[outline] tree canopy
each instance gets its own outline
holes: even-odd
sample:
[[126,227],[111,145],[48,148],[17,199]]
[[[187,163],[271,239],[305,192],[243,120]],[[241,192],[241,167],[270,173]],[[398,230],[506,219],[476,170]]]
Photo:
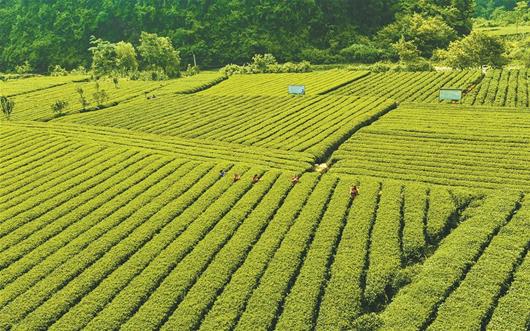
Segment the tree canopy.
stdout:
[[481,32],[477,32],[475,31],[461,40],[455,41],[450,44],[447,50],[443,50],[439,52],[438,56],[445,60],[446,64],[454,68],[469,68],[473,67],[477,68],[483,65],[488,65],[494,67],[500,67],[505,64],[506,60],[504,56],[505,51],[506,51],[504,43],[497,37],[488,35]]
[[[392,49],[391,44],[397,42],[401,36],[392,36],[384,46],[368,43],[381,29],[390,24],[402,25],[411,20],[417,24],[418,34],[425,34],[430,38],[425,51],[422,45],[416,45],[423,54],[433,52],[430,48],[448,44],[449,40],[440,42],[439,35],[464,35],[470,32],[474,0],[291,0],[287,1],[271,0],[132,0],[128,1],[108,0],[0,0],[0,71],[12,70],[27,60],[36,71],[47,72],[51,66],[58,65],[70,69],[82,65],[88,68],[91,64],[90,41],[91,36],[113,43],[123,42],[130,43],[142,54],[138,44],[143,31],[167,38],[179,52],[182,66],[193,62],[193,54],[202,66],[221,66],[229,63],[244,64],[256,53],[273,53],[281,62],[307,60],[318,62],[332,61],[343,54],[353,58],[364,52],[368,56],[380,57],[382,48]],[[133,68],[137,65],[132,59],[129,45],[119,44],[120,58]],[[443,31],[434,31],[429,27],[438,22],[433,20],[441,20],[445,23]],[[423,17],[426,21],[421,23],[415,15]],[[408,40],[415,38],[404,36]]]
[[520,0],[476,0],[476,16],[486,18],[491,18],[496,9],[499,8],[510,10],[515,9],[516,3]]

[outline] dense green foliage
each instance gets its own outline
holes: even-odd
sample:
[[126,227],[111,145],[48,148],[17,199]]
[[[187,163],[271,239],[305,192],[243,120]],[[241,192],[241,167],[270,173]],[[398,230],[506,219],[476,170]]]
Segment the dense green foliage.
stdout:
[[513,11],[516,8],[518,3],[522,1],[519,0],[476,0],[476,6],[475,8],[476,16],[479,17],[496,20],[500,19],[505,21],[510,19],[513,24],[515,19]]
[[[211,1],[101,1],[85,0],[81,1],[61,0],[53,1],[19,0],[2,0],[0,8],[0,71],[12,70],[26,61],[38,72],[47,72],[51,66],[58,65],[71,69],[81,65],[90,67],[89,41],[91,36],[115,43],[121,41],[137,45],[143,31],[167,37],[180,52],[183,64],[193,63],[193,54],[201,66],[219,66],[231,63],[244,64],[256,53],[273,53],[281,62],[308,60],[312,62],[330,62],[354,60],[360,57],[375,60],[394,55],[389,46],[404,33],[412,38],[427,36],[424,53],[429,54],[435,46],[445,45],[456,36],[470,32],[473,12],[473,0],[426,0],[422,1],[400,0],[343,0],[323,1],[305,0],[283,1],[272,0],[264,1],[221,0]],[[392,24],[373,44],[368,40],[388,24]],[[409,31],[402,31],[411,20],[422,21]],[[433,25],[439,23],[444,28],[437,31],[432,29]]]
[[449,66],[456,69],[471,68],[478,68],[484,65],[495,67],[501,67],[507,62],[504,56],[505,50],[505,46],[503,42],[500,38],[480,32],[474,31],[469,35],[462,39],[450,43],[448,49],[439,51],[436,55],[445,62]]

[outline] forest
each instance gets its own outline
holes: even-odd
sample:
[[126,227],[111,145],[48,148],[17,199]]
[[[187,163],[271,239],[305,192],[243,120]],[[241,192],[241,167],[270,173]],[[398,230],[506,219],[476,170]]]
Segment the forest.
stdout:
[[395,56],[388,45],[397,41],[411,17],[418,14],[427,19],[434,18],[443,20],[451,32],[444,46],[457,36],[469,33],[474,12],[474,0],[423,0],[419,1],[403,0],[292,0],[288,1],[268,0],[196,0],[192,1],[150,0],[59,0],[49,1],[27,0],[0,0],[0,72],[12,70],[16,66],[28,61],[37,72],[47,72],[52,65],[60,65],[68,69],[90,65],[89,41],[91,36],[114,42],[125,41],[137,44],[142,31],[169,37],[180,53],[183,65],[191,63],[194,55],[201,67],[221,66],[230,63],[242,64],[258,53],[272,53],[281,61],[309,60],[313,63],[330,63],[354,61],[360,58],[375,61]]
[[470,33],[474,17],[490,18],[500,11],[513,9],[517,2],[513,0],[324,0],[292,0],[288,1],[268,0],[127,0],[57,0],[49,1],[27,0],[0,0],[0,72],[10,71],[27,61],[35,72],[48,73],[52,66],[59,65],[70,70],[82,66],[89,67],[91,62],[90,41],[92,36],[113,42],[125,41],[137,46],[142,32],[156,33],[169,38],[180,53],[182,67],[192,63],[194,55],[201,68],[218,67],[231,63],[240,64],[248,62],[254,54],[273,53],[280,62],[308,60],[312,63],[330,63],[373,62],[398,59],[398,54],[391,45],[404,36],[407,40],[419,40],[416,46],[423,57],[430,57],[435,49],[447,47],[450,42]]

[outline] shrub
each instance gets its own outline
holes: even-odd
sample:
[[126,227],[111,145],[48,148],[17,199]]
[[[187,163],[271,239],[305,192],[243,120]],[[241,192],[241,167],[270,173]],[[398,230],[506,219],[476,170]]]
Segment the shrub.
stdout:
[[414,62],[406,63],[404,66],[404,70],[402,71],[433,71],[435,70],[432,64],[428,61],[424,59],[420,59]]
[[83,66],[79,66],[69,72],[73,75],[86,75],[87,73],[87,71],[85,67]]
[[230,76],[237,73],[240,73],[242,66],[241,66],[234,64],[229,64],[224,67],[220,69],[220,73],[225,76]]
[[200,73],[200,70],[198,66],[193,66],[190,64],[189,63],[186,70],[183,74],[184,77],[188,77],[196,75]]
[[227,65],[220,70],[220,73],[226,76],[230,76],[234,74],[245,74],[268,73],[293,73],[308,72],[312,71],[310,62],[304,61],[297,63],[288,62],[283,64],[278,64],[273,55],[269,54],[260,55],[259,53],[253,56],[253,62],[249,64],[241,66],[240,65],[232,64]]
[[29,61],[26,60],[24,63],[15,67],[15,72],[18,74],[23,74],[30,73],[33,71],[33,67],[30,65]]
[[148,70],[139,72],[138,75],[133,76],[138,80],[158,81],[165,80],[169,79],[168,75],[162,70],[158,69],[154,69],[152,70]]
[[276,59],[272,54],[266,53],[268,54],[255,54],[252,59],[252,63],[251,65],[255,67],[259,72],[267,72],[270,65],[271,66],[276,65],[278,64]]
[[376,63],[370,67],[370,71],[375,73],[386,72],[390,70],[391,69],[391,65],[387,63],[382,62],[378,62]]
[[330,64],[343,62],[342,56],[333,55],[329,50],[325,50],[314,48],[311,48],[302,50],[301,55],[302,58],[312,63],[321,64]]
[[373,331],[378,330],[383,327],[383,320],[377,314],[373,313],[371,313],[363,315],[354,321],[352,325],[352,330],[363,331]]
[[50,68],[50,75],[55,77],[60,76],[66,76],[68,75],[68,71],[59,65],[55,65]]
[[342,49],[339,53],[346,61],[353,62],[373,63],[382,60],[384,56],[382,50],[373,46],[364,44],[353,44],[346,48]]
[[307,61],[303,61],[299,63],[286,62],[288,63],[280,64],[269,65],[266,72],[273,73],[295,73],[308,72],[312,71],[311,64]]

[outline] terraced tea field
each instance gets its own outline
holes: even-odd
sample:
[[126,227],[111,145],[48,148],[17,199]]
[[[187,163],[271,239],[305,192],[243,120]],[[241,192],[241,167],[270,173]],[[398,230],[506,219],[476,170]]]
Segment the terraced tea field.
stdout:
[[[26,143],[28,149],[46,151],[50,148],[47,141],[62,141],[66,142],[77,141],[107,146],[126,147],[133,150],[142,151],[147,151],[157,154],[178,157],[184,157],[194,160],[214,161],[218,160],[257,164],[263,167],[304,171],[311,167],[314,157],[307,153],[242,146],[241,145],[203,140],[191,140],[132,132],[127,130],[63,124],[54,124],[31,122],[17,122],[3,125],[2,133],[9,136],[10,141],[21,144]],[[42,145],[37,149],[36,145]]]
[[59,118],[57,122],[69,122],[87,125],[116,127],[168,136],[176,136],[190,138],[197,138],[270,148],[305,152],[321,157],[359,128],[375,120],[396,106],[394,102],[383,98],[333,97],[322,96],[298,98],[289,97],[213,96],[195,96],[175,96],[158,98],[147,102],[141,99],[106,110]]
[[204,91],[200,95],[228,95],[273,96],[282,96],[287,94],[289,85],[304,85],[306,94],[314,96],[325,94],[346,84],[359,79],[368,75],[368,71],[329,70],[304,73],[268,74],[234,75],[224,82],[210,89]]
[[[16,105],[16,110],[12,116],[12,120],[37,120],[46,121],[58,117],[51,110],[52,103],[61,100],[68,103],[63,112],[65,114],[77,113],[82,111],[108,107],[137,98],[157,97],[159,95],[180,93],[185,94],[196,92],[221,82],[224,78],[218,74],[205,73],[191,77],[161,82],[155,81],[138,81],[119,79],[117,85],[110,79],[102,79],[97,82],[91,81],[84,81],[72,82],[72,78],[54,77],[41,77],[9,81],[0,85],[0,93],[4,92],[1,87],[5,86],[6,91],[18,91],[12,98]],[[105,92],[106,97],[98,102],[95,95],[98,89]],[[86,101],[86,106],[81,105],[79,89],[83,90],[83,96]],[[36,80],[37,85],[31,86],[30,82]]]
[[169,94],[190,94],[202,91],[207,89],[224,81],[227,77],[222,75],[217,72],[201,72],[200,74],[188,77],[186,77],[174,80],[157,90],[155,96]]
[[485,188],[511,187],[528,191],[530,187],[530,136],[530,112],[496,112],[449,106],[438,107],[411,105],[406,105],[392,112],[376,123],[361,130],[338,149],[333,156],[337,163],[332,168],[335,173],[372,176],[424,182],[443,185]]
[[342,95],[365,96],[375,96],[388,98],[403,102],[439,103],[439,90],[442,88],[457,88],[465,90],[472,86],[481,79],[481,73],[478,71],[443,71],[441,72],[388,72],[371,74],[344,86],[332,92],[332,94]]
[[[2,145],[10,148],[2,155],[4,184],[2,188],[0,232],[2,236],[0,323],[4,326],[14,324],[21,329],[103,328],[224,329],[269,328],[288,329],[320,326],[325,329],[345,325],[369,308],[389,301],[387,290],[392,278],[418,262],[428,249],[435,249],[450,228],[458,227],[425,263],[453,263],[460,265],[471,262],[492,231],[499,232],[469,274],[479,273],[482,263],[488,267],[504,237],[517,229],[521,245],[511,247],[511,260],[502,260],[505,266],[518,266],[530,229],[525,207],[511,220],[518,194],[481,198],[441,188],[372,181],[358,182],[363,189],[361,196],[353,202],[347,193],[351,180],[333,176],[304,175],[299,184],[293,186],[288,175],[278,171],[230,163],[200,163],[133,149],[65,140],[48,148],[35,162],[36,152],[15,141],[15,131],[2,138]],[[405,311],[394,312],[403,300],[433,302],[438,296],[414,292],[406,297],[401,293],[382,315],[390,323],[399,323]],[[475,231],[479,225],[485,239],[471,238],[476,252],[466,248],[467,259],[441,253],[449,250],[453,254],[467,247],[466,231]],[[412,288],[424,286],[426,273],[420,272]],[[509,278],[511,267],[496,275],[499,281]],[[256,185],[248,179],[255,173],[262,175],[262,180]],[[439,289],[444,294],[453,284],[447,280]],[[231,177],[235,173],[243,174],[243,179],[233,184]],[[464,281],[453,296],[468,288]],[[225,177],[218,176],[221,169],[229,170]],[[490,297],[501,287],[492,285]],[[483,223],[482,214],[488,215],[489,223]],[[451,277],[462,277],[455,269]],[[433,303],[422,310],[436,309]]]
[[526,108],[530,107],[529,98],[529,90],[530,78],[528,69],[515,70],[497,70],[489,70],[480,84],[473,89],[464,99],[464,103],[470,105],[500,106]]
[[[43,77],[29,78],[20,86],[12,119],[0,121],[0,330],[477,330],[528,330],[530,323],[530,162],[530,112],[515,102],[514,107],[442,104],[436,101],[439,86],[448,83],[466,87],[478,83],[472,94],[490,79],[474,72],[375,74],[336,70],[303,74],[277,74],[222,77],[213,72],[165,82],[101,82],[112,95],[106,108],[81,113],[75,106],[60,117],[53,117],[46,102],[68,95],[80,83],[89,91],[94,82],[72,82],[72,77],[45,86]],[[287,96],[287,84],[308,83],[308,96]],[[326,173],[314,165],[325,161],[330,168]],[[493,91],[482,92],[490,99]],[[33,78],[37,90],[30,89]]]
[[0,80],[0,95],[11,97],[37,91],[55,87],[65,85],[74,82],[81,82],[86,81],[89,77],[81,76],[73,76],[52,77],[48,77],[44,76],[38,77],[14,79],[3,81]]
[[477,28],[477,30],[493,36],[510,37],[514,37],[519,38],[523,37],[520,35],[526,35],[530,33],[530,26],[526,25],[522,25],[518,26],[514,25],[507,25],[509,26],[487,27],[481,27]]

